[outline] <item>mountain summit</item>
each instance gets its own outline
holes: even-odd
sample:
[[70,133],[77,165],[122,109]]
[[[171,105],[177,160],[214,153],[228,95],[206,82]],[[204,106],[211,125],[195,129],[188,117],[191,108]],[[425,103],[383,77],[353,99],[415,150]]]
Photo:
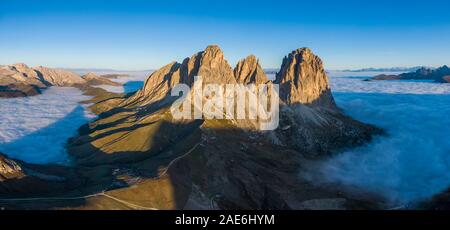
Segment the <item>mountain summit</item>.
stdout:
[[259,64],[259,60],[253,55],[250,55],[244,59],[239,61],[236,66],[234,70],[234,74],[237,81],[238,82],[244,84],[263,84],[268,82],[269,81],[264,71]]
[[336,106],[329,86],[327,77],[321,59],[315,55],[313,53],[309,48],[301,48],[293,51],[284,58],[280,70],[276,75],[275,83],[280,84],[280,98],[289,105],[296,104],[301,104],[319,106],[331,108],[335,108]]

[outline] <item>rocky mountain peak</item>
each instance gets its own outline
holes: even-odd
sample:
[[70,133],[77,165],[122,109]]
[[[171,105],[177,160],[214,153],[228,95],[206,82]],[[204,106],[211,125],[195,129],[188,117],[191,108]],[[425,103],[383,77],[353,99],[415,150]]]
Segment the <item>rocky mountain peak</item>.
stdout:
[[225,59],[222,50],[216,45],[210,45],[203,51],[191,57],[188,63],[187,69],[188,69],[190,83],[192,83],[193,77],[198,76],[203,77],[203,83],[222,83],[231,84],[236,83],[234,76],[233,71],[231,67]]
[[46,67],[40,66],[39,67],[35,67],[34,70],[38,72],[38,73],[41,77],[43,81],[47,82],[49,85],[58,86],[71,86],[77,84],[84,84],[85,80],[78,75],[78,74],[68,71],[60,69],[54,69]]
[[259,84],[263,84],[269,81],[264,71],[259,64],[259,62],[257,58],[253,55],[250,55],[244,59],[239,61],[236,66],[234,70],[234,74],[236,79],[238,83],[247,84],[252,84],[250,83]]
[[287,105],[300,104],[325,107],[334,109],[336,106],[329,87],[328,78],[322,64],[322,60],[317,56],[308,48],[301,48],[293,51],[284,58],[279,72],[277,73],[275,83],[280,84],[280,97]]
[[439,73],[450,74],[450,68],[446,65],[444,65],[436,69],[436,72]]
[[220,61],[224,59],[224,55],[223,52],[218,45],[210,45],[206,47],[206,48],[203,52],[203,56],[205,59],[206,60],[215,60]]
[[26,77],[32,77],[37,78],[37,75],[34,70],[27,65],[23,63],[17,63],[10,66],[12,70],[16,71],[20,74],[22,74]]
[[210,45],[204,50],[193,55],[189,58],[185,58],[183,63],[173,62],[161,68],[150,75],[145,82],[144,87],[131,97],[122,103],[123,106],[136,105],[141,106],[157,102],[168,102],[168,95],[170,94],[170,90],[178,83],[183,83],[189,85],[193,85],[195,76],[201,76],[204,84],[209,83],[218,83],[231,84],[236,83],[232,68],[225,59],[222,50],[216,45]]
[[100,77],[96,74],[92,72],[90,72],[86,74],[81,77],[86,80],[88,79],[92,79]]
[[15,69],[30,69],[30,67],[23,63],[16,63],[10,66],[17,68]]

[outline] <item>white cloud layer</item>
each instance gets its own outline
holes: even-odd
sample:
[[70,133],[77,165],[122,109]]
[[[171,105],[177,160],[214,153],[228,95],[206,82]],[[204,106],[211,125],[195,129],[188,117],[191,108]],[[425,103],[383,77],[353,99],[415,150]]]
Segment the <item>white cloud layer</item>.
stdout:
[[86,112],[79,102],[83,100],[89,99],[89,97],[83,95],[78,89],[71,88],[52,87],[44,91],[42,95],[20,98],[4,98],[0,99],[0,152],[4,152],[11,157],[33,163],[68,163],[69,159],[64,147],[67,139],[75,135],[79,127],[88,121],[93,115]]
[[[74,88],[52,87],[44,91],[42,95],[20,98],[0,98],[0,151],[11,157],[31,163],[45,164],[46,163],[54,163],[65,164],[70,163],[70,159],[65,149],[68,138],[75,136],[79,127],[87,122],[95,116],[89,113],[79,102],[90,98],[81,94],[82,92]],[[112,92],[127,93],[135,91],[139,89],[149,74],[148,70],[147,72],[122,72],[131,76],[123,77],[111,80],[118,82],[125,84],[117,87],[111,86],[99,86]],[[100,72],[97,74],[107,74],[110,72]]]
[[331,77],[330,79],[336,102],[348,114],[354,118],[369,123],[374,124],[386,130],[389,136],[376,138],[373,142],[365,146],[344,152],[322,163],[319,170],[324,177],[318,180],[338,182],[359,187],[383,194],[394,203],[406,203],[418,201],[429,197],[450,187],[450,138],[448,138],[450,131],[450,84],[444,84],[420,82],[363,81],[357,78],[351,78]]

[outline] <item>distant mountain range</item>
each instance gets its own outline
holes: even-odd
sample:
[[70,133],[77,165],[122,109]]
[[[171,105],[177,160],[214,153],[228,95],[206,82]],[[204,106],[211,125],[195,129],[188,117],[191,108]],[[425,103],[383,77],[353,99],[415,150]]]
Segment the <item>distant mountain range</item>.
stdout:
[[118,86],[121,85],[108,79],[109,75],[105,77],[99,76],[93,73],[88,73],[81,76],[74,72],[62,69],[55,69],[41,66],[37,67],[30,67],[22,63],[19,63],[11,65],[0,65],[0,97],[21,97],[37,95],[41,93],[41,90],[52,86],[69,87],[77,87],[86,91],[90,86],[99,85],[107,85]]
[[424,68],[433,69],[432,67],[420,66],[416,66],[414,67],[397,67],[379,68],[372,68],[352,69],[341,70],[339,71],[346,72],[411,72],[416,71],[419,69]]
[[423,67],[411,72],[404,73],[397,75],[393,75],[381,74],[374,77],[373,76],[373,80],[432,80],[436,82],[443,83],[450,83],[450,69],[448,66],[444,65],[444,66],[434,69],[428,68]]
[[281,69],[277,68],[265,68],[264,71],[266,74],[275,74]]
[[153,70],[152,69],[142,70],[119,70],[115,69],[91,68],[58,68],[60,69],[77,73],[82,75],[88,73],[92,72],[95,73],[123,73],[142,72],[153,72]]
[[[422,68],[432,69],[436,69],[434,67],[416,66],[414,67],[396,67],[376,68],[371,68],[373,67],[358,69],[350,69],[336,70],[332,70],[328,69],[327,72],[333,71],[344,72],[412,72]],[[266,68],[264,70],[266,74],[276,74],[279,70],[280,69],[274,68]]]

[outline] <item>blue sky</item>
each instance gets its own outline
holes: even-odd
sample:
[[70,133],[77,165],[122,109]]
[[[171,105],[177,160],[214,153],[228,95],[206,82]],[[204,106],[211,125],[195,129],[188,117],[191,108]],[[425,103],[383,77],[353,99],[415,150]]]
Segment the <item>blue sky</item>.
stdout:
[[322,58],[327,69],[340,69],[370,67],[416,66],[416,65],[437,66],[450,63],[450,2],[433,0],[421,1],[360,1],[352,0],[330,1],[321,0],[311,1],[224,1],[182,1],[178,0],[164,1],[142,1],[134,0],[110,1],[80,0],[74,1],[28,0],[0,0],[0,64],[24,62],[30,65],[42,65],[54,67],[89,68],[107,68],[137,70],[157,68],[173,60],[179,60],[205,48],[209,44],[219,44],[232,65],[249,54],[256,54],[264,68],[280,67],[282,57],[295,48],[307,46]]

